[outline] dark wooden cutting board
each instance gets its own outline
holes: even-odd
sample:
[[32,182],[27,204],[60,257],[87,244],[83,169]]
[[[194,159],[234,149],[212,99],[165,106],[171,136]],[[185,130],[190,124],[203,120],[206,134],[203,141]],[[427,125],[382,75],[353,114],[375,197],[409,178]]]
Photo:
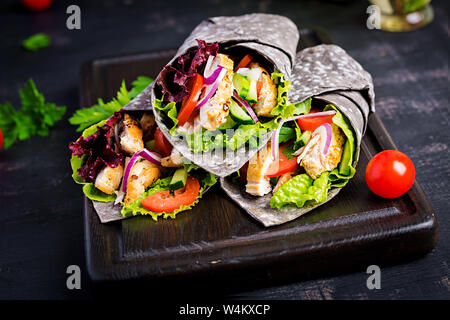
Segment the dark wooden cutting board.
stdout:
[[[345,188],[330,202],[291,222],[278,226],[266,228],[249,216],[226,196],[218,184],[206,193],[198,205],[192,210],[179,214],[175,220],[162,220],[154,221],[148,217],[136,217],[102,225],[93,208],[91,201],[85,198],[84,220],[85,224],[85,244],[88,272],[93,281],[136,279],[203,277],[207,276],[224,279],[232,275],[235,281],[239,276],[256,278],[258,274],[264,275],[269,273],[296,274],[308,277],[326,273],[343,272],[371,264],[379,265],[404,261],[423,255],[435,246],[438,238],[437,224],[433,210],[420,185],[416,181],[408,193],[394,200],[381,199],[370,192],[364,181],[364,170],[369,160],[377,153],[383,150],[396,148],[389,134],[376,114],[372,114],[369,119],[368,129],[362,143],[360,158],[355,176]],[[123,79],[129,84],[140,75],[155,77],[174,54],[175,50],[159,51],[94,59],[84,64],[82,70],[81,96],[82,106],[93,105],[98,98],[111,99],[117,91]],[[323,43],[332,43],[325,33],[315,30],[301,30],[299,49]]]

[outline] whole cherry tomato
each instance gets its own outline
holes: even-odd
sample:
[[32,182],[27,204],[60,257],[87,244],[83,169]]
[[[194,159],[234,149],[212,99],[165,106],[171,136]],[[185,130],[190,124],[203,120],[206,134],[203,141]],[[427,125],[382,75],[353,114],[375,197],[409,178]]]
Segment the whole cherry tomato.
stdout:
[[29,9],[29,10],[36,11],[41,11],[45,10],[51,5],[52,1],[53,0],[22,0],[23,5]]
[[391,199],[399,197],[408,191],[411,187],[415,178],[415,168],[410,158],[400,151],[392,150],[387,150],[379,153],[372,158],[366,167],[365,178],[367,184],[370,190],[381,197]]

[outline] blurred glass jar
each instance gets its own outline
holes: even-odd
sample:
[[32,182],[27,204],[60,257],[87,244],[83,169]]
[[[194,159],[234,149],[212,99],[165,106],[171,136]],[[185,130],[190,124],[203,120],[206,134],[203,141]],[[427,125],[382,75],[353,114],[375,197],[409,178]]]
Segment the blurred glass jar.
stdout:
[[433,10],[430,4],[431,0],[370,0],[371,3],[379,7],[381,12],[381,29],[383,30],[397,32],[414,30],[426,25],[432,21],[434,16]]

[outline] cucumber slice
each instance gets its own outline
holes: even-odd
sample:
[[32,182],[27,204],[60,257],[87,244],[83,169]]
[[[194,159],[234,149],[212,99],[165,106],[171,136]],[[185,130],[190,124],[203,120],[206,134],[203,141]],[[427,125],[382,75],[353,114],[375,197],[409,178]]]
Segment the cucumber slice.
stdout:
[[252,119],[249,114],[233,100],[231,100],[230,112],[230,116],[232,117],[234,121],[245,124],[250,124],[254,123]]
[[304,131],[301,136],[300,139],[303,143],[303,145],[306,145],[310,139],[311,133],[311,131]]
[[350,172],[349,164],[351,160],[352,155],[351,154],[351,144],[349,140],[347,139],[344,145],[344,147],[341,160],[339,164],[339,173],[343,175],[348,175]]
[[257,82],[252,80],[250,83],[250,86],[249,91],[247,95],[246,100],[250,102],[255,103],[257,102]]
[[187,178],[187,170],[184,168],[180,168],[176,170],[172,178],[169,186],[170,190],[177,190],[182,188],[185,186]]
[[250,81],[244,76],[236,72],[233,76],[233,85],[237,92],[240,97],[244,99],[247,97],[248,92],[250,88]]
[[231,116],[227,118],[226,122],[225,122],[219,126],[218,130],[223,130],[230,129],[236,126],[237,123],[235,122]]

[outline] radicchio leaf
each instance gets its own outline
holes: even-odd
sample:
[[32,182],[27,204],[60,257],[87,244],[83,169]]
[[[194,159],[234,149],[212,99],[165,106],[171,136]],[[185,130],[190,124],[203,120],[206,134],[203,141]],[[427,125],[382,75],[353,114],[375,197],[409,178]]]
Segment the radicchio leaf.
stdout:
[[72,151],[72,155],[80,157],[86,155],[86,158],[82,167],[77,170],[78,175],[83,178],[84,182],[93,182],[98,173],[103,167],[108,166],[115,168],[123,161],[123,156],[120,152],[116,152],[114,148],[114,127],[117,122],[122,119],[122,112],[116,112],[107,120],[103,126],[97,127],[97,131],[93,134],[86,137],[81,136],[76,142],[71,142],[68,148]]
[[172,65],[167,65],[162,71],[157,84],[160,86],[166,101],[171,102],[181,102],[188,94],[188,85],[190,78],[194,77],[196,73],[200,73],[201,69],[206,63],[209,56],[213,55],[213,56],[217,55],[219,47],[217,43],[207,44],[204,40],[195,39],[198,43],[198,47],[185,53],[176,59]]

